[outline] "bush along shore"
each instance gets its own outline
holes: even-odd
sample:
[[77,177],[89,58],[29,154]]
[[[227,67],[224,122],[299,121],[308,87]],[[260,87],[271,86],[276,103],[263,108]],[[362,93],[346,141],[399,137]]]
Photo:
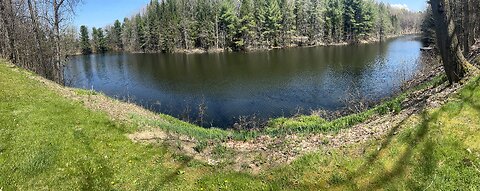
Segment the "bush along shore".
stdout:
[[444,77],[436,72],[425,74],[418,84],[394,98],[366,111],[332,120],[325,120],[317,115],[272,119],[264,129],[245,131],[206,129],[187,123],[166,115],[153,113],[138,106],[109,98],[97,92],[63,87],[36,75],[3,62],[0,66],[0,85],[4,91],[0,91],[1,99],[0,161],[3,165],[0,169],[0,187],[6,190],[42,188],[49,189],[140,189],[145,190],[167,188],[182,190],[202,189],[209,190],[218,188],[259,190],[272,189],[301,190],[330,189],[371,189],[388,187],[394,189],[413,189],[420,188],[445,189],[454,188],[479,189],[480,146],[476,140],[480,139],[479,113],[480,81],[475,72],[460,85],[448,86]]

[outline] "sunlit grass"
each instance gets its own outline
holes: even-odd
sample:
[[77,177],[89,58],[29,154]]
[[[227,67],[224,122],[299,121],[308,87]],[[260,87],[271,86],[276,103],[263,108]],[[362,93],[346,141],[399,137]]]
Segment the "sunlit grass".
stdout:
[[[475,78],[449,103],[438,109],[427,111],[409,118],[403,125],[399,133],[392,133],[382,140],[372,140],[362,145],[350,145],[346,148],[322,150],[300,157],[291,164],[271,169],[265,169],[257,175],[232,171],[225,167],[214,167],[195,160],[190,157],[172,153],[166,147],[137,144],[130,141],[125,135],[139,130],[136,126],[114,122],[104,113],[88,110],[81,104],[58,95],[39,82],[28,78],[25,72],[0,64],[0,189],[5,190],[328,190],[480,190],[480,79]],[[291,125],[319,123],[323,124],[332,123],[310,117],[304,117]],[[188,124],[172,123],[174,129],[189,128]],[[220,147],[215,151],[219,157],[229,151]]]

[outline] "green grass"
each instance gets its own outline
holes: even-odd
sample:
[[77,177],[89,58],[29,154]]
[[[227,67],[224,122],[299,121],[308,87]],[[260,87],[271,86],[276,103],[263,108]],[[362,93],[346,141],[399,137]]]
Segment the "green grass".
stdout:
[[364,122],[376,115],[384,115],[391,112],[394,113],[398,113],[403,109],[401,105],[404,100],[414,91],[424,89],[428,87],[435,87],[440,85],[446,81],[445,76],[438,76],[431,80],[399,95],[390,100],[386,101],[381,104],[366,111],[338,118],[331,121],[327,121],[318,116],[302,116],[294,118],[280,118],[271,120],[266,129],[266,133],[270,135],[288,134],[295,133],[301,133],[305,134],[323,132],[337,132],[338,130],[348,128],[360,123]]
[[[300,157],[291,164],[263,171],[257,175],[231,171],[222,167],[213,167],[186,156],[172,153],[166,148],[132,143],[125,135],[136,131],[138,127],[132,125],[115,123],[104,113],[89,110],[81,104],[58,95],[39,82],[28,78],[28,74],[18,69],[12,69],[0,63],[0,189],[5,190],[327,190],[372,190],[376,189],[397,190],[480,190],[480,103],[480,79],[475,78],[459,93],[455,100],[438,109],[426,112],[411,117],[402,124],[403,130],[398,133],[391,132],[385,139],[372,141],[361,145],[351,145],[346,148],[320,151]],[[303,117],[297,122],[313,125],[331,123],[323,120],[310,117]],[[220,157],[229,151],[219,147],[214,151]]]
[[[239,131],[231,130],[224,130],[216,128],[206,129],[190,123],[185,122],[164,114],[158,114],[164,121],[149,120],[149,119],[139,115],[132,115],[132,119],[137,122],[160,128],[164,130],[190,136],[202,141],[211,140],[221,141],[230,138],[237,140],[249,140],[262,135],[276,136],[280,136],[288,134],[303,134],[314,133],[337,132],[342,129],[348,128],[368,120],[377,115],[384,115],[388,113],[397,113],[403,109],[401,104],[412,92],[430,87],[437,87],[446,81],[445,75],[441,75],[432,79],[432,80],[411,89],[374,107],[363,112],[349,115],[330,121],[325,120],[318,116],[314,115],[302,115],[298,117],[290,118],[279,118],[271,119],[265,128],[258,130],[243,130]],[[82,94],[91,94],[91,91],[83,90]]]
[[280,188],[289,187],[296,184],[293,188],[300,188],[309,190],[320,189],[347,190],[374,190],[378,189],[393,190],[480,190],[480,77],[473,80],[460,92],[455,101],[450,102],[441,108],[413,116],[402,124],[404,130],[396,136],[394,132],[400,127],[395,128],[386,139],[378,141],[371,141],[364,145],[356,145],[343,150],[335,150],[328,154],[319,152],[302,157],[291,165],[272,171],[272,183]]
[[[25,72],[15,71],[9,68],[4,64],[0,64],[0,189],[7,190],[111,190],[115,189],[126,190],[196,190],[200,187],[195,183],[205,177],[216,177],[222,174],[229,174],[227,170],[217,169],[193,160],[189,157],[175,154],[162,147],[147,146],[133,143],[124,135],[134,132],[138,127],[119,124],[110,120],[106,114],[89,110],[78,103],[59,96],[39,82],[29,79]],[[217,184],[215,181],[202,181],[209,184]],[[239,174],[243,179],[247,179],[249,175]],[[253,178],[248,182],[259,182]]]

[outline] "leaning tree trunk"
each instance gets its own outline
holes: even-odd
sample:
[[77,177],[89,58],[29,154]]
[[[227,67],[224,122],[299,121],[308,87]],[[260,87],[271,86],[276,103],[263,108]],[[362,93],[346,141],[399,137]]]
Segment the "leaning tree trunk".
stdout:
[[436,43],[441,55],[445,72],[450,83],[458,82],[465,76],[468,63],[462,53],[457,35],[456,34],[457,30],[453,19],[452,12],[452,3],[448,0],[430,0],[430,2],[435,22],[436,36]]

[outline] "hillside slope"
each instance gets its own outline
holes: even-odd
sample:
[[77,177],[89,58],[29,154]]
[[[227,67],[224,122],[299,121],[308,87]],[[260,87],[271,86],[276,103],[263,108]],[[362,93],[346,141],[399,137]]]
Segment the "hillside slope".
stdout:
[[58,94],[40,81],[32,79],[33,74],[0,62],[0,190],[220,190],[317,190],[322,189],[345,190],[373,190],[377,189],[396,190],[480,190],[480,77],[472,78],[465,87],[446,104],[439,108],[426,111],[411,116],[389,133],[386,138],[335,148],[328,148],[305,155],[297,159],[290,164],[262,171],[255,175],[244,172],[236,172],[222,166],[212,166],[183,155],[172,152],[169,148],[134,143],[126,136],[140,129],[137,124],[116,120],[106,113],[89,109],[80,101],[67,98]]

